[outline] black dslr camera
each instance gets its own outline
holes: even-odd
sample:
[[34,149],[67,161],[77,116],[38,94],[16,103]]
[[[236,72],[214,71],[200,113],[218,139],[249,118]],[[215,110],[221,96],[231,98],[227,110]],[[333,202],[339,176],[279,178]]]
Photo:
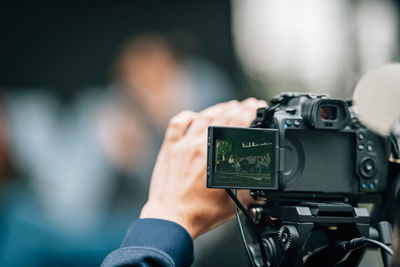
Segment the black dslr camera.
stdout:
[[271,100],[272,107],[259,109],[251,128],[209,127],[209,134],[207,186],[215,188],[232,188],[253,189],[253,197],[265,197],[268,193],[268,198],[333,199],[341,201],[355,199],[370,201],[374,193],[381,193],[386,190],[388,161],[390,153],[390,139],[380,137],[361,125],[357,119],[349,110],[348,104],[342,100],[308,94],[286,93]]
[[[209,127],[208,135],[207,188],[225,188],[229,193],[233,189],[250,189],[253,197],[259,200],[268,200],[262,205],[255,205],[249,209],[251,224],[255,224],[255,231],[260,236],[259,241],[260,248],[255,245],[250,245],[251,263],[255,266],[324,266],[332,266],[338,263],[354,265],[360,260],[363,249],[359,249],[352,253],[348,251],[329,263],[321,253],[309,258],[313,251],[325,246],[329,247],[338,242],[360,237],[378,239],[389,231],[390,225],[371,227],[369,214],[366,209],[356,207],[359,202],[384,203],[390,182],[388,178],[388,168],[391,151],[391,139],[376,135],[361,124],[356,117],[349,109],[351,103],[323,95],[284,93],[272,99],[268,108],[262,108],[257,111],[257,115],[250,128],[216,127]],[[316,230],[321,237],[314,238]],[[386,262],[390,255],[383,254]],[[318,243],[323,239],[326,243]]]

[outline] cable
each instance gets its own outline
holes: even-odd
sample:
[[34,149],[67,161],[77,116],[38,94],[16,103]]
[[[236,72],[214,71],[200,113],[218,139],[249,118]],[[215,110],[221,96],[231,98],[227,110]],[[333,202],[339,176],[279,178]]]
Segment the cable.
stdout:
[[393,251],[390,247],[379,241],[367,238],[364,238],[364,242],[366,243],[370,243],[375,245],[379,247],[384,250],[392,256],[393,256]]
[[225,189],[228,194],[232,199],[235,203],[240,209],[247,218],[248,219],[252,222],[253,222],[253,221],[250,215],[247,210],[238,199],[235,195],[230,189]]
[[[249,221],[255,234],[257,238],[258,243],[260,248],[261,254],[263,260],[264,266],[267,266],[267,258],[264,244],[261,236],[258,232],[254,223],[250,215],[247,210],[242,204],[233,192],[229,189],[225,189],[228,194],[232,199],[235,203],[235,207],[237,205]],[[247,246],[247,243],[244,245]]]
[[355,238],[351,240],[347,241],[341,241],[333,242],[332,244],[321,247],[317,249],[311,254],[306,257],[306,262],[305,266],[315,266],[319,265],[323,263],[329,266],[334,265],[346,259],[350,253],[354,250],[359,249],[365,246],[369,243],[379,247],[383,249],[392,256],[393,252],[391,248],[381,242],[371,239],[363,237],[359,238]]
[[365,245],[368,243],[372,244],[381,248],[391,255],[393,255],[393,253],[392,249],[383,243],[379,241],[372,239],[364,237],[359,237],[361,238],[355,238],[349,241],[342,241],[338,243],[346,252],[349,252],[355,249],[357,249]]
[[[249,248],[245,237],[242,225],[240,218],[239,209],[238,211],[238,206],[235,201],[235,210],[236,216],[238,223],[242,239],[248,258],[252,267],[256,267],[253,257],[251,256]],[[234,194],[237,198],[236,189],[234,189]]]

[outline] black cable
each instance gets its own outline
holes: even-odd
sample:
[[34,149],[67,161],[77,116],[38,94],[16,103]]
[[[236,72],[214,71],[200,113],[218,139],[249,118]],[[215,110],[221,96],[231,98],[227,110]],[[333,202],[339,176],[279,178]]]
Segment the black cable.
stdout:
[[366,245],[368,243],[372,244],[381,248],[391,255],[393,255],[393,252],[391,248],[385,244],[379,241],[372,239],[364,237],[358,237],[360,238],[355,238],[349,241],[342,241],[337,243],[347,252],[349,252],[355,249],[361,248],[361,247]]
[[375,245],[379,247],[384,250],[392,256],[393,256],[393,251],[390,247],[379,241],[367,238],[364,238],[364,242],[366,243],[370,243]]
[[242,204],[236,196],[230,189],[225,189],[228,194],[232,199],[235,203],[240,209],[247,218],[257,238],[258,243],[261,251],[261,255],[263,260],[264,266],[267,266],[267,258],[264,244],[261,236],[258,232],[254,223],[250,215],[247,210]]
[[359,237],[348,241],[340,241],[334,242],[330,244],[319,248],[314,251],[309,255],[306,258],[305,266],[316,266],[322,263],[326,264],[328,266],[334,265],[346,259],[350,253],[354,250],[364,247],[369,244],[372,244],[381,248],[391,255],[393,255],[393,252],[391,248],[379,241],[363,237]]
[[[251,256],[249,248],[245,237],[244,232],[240,218],[239,209],[238,211],[238,206],[235,201],[235,210],[236,216],[238,223],[242,239],[248,258],[252,267],[256,267],[253,257]],[[234,190],[234,194],[237,198],[236,190],[235,188]]]
[[235,203],[240,209],[247,218],[248,219],[252,222],[253,222],[253,221],[250,215],[247,210],[238,199],[233,193],[230,189],[225,189],[228,194],[232,199]]

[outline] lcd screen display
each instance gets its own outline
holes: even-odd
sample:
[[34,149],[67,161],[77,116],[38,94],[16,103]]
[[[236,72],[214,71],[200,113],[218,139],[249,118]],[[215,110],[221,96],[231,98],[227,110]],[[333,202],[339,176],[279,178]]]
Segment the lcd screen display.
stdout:
[[211,186],[231,188],[272,188],[275,184],[275,161],[277,131],[269,129],[228,128],[220,127],[213,127],[213,132],[212,163],[210,167],[212,170]]

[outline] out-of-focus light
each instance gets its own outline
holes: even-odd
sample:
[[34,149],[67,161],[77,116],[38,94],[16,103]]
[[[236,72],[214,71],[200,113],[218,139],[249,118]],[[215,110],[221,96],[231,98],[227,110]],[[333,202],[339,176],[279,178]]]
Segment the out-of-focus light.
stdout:
[[359,46],[360,74],[363,74],[371,69],[381,65],[386,62],[392,61],[398,54],[397,46],[398,34],[398,16],[397,9],[391,2],[385,1],[361,1],[356,16],[356,29],[358,30],[357,39]]
[[[391,49],[397,38],[387,38],[391,36],[396,36],[396,14],[391,4],[385,1],[379,1],[380,12],[368,15],[370,8],[363,8],[371,2],[357,4],[344,0],[329,1],[307,0],[292,1],[288,0],[261,0],[247,1],[233,0],[232,5],[233,30],[235,47],[239,59],[245,71],[250,77],[264,84],[268,91],[268,96],[277,93],[280,89],[289,90],[305,90],[328,93],[334,96],[351,96],[352,87],[359,78],[358,70],[362,69],[358,64],[371,62],[371,60],[361,58],[374,58],[373,62],[382,63],[389,60],[392,55]],[[375,53],[370,47],[378,43],[373,40],[364,48],[364,42],[377,32],[385,37],[379,41],[381,52]],[[369,16],[369,23],[357,23]],[[381,31],[382,26],[386,28]]]

